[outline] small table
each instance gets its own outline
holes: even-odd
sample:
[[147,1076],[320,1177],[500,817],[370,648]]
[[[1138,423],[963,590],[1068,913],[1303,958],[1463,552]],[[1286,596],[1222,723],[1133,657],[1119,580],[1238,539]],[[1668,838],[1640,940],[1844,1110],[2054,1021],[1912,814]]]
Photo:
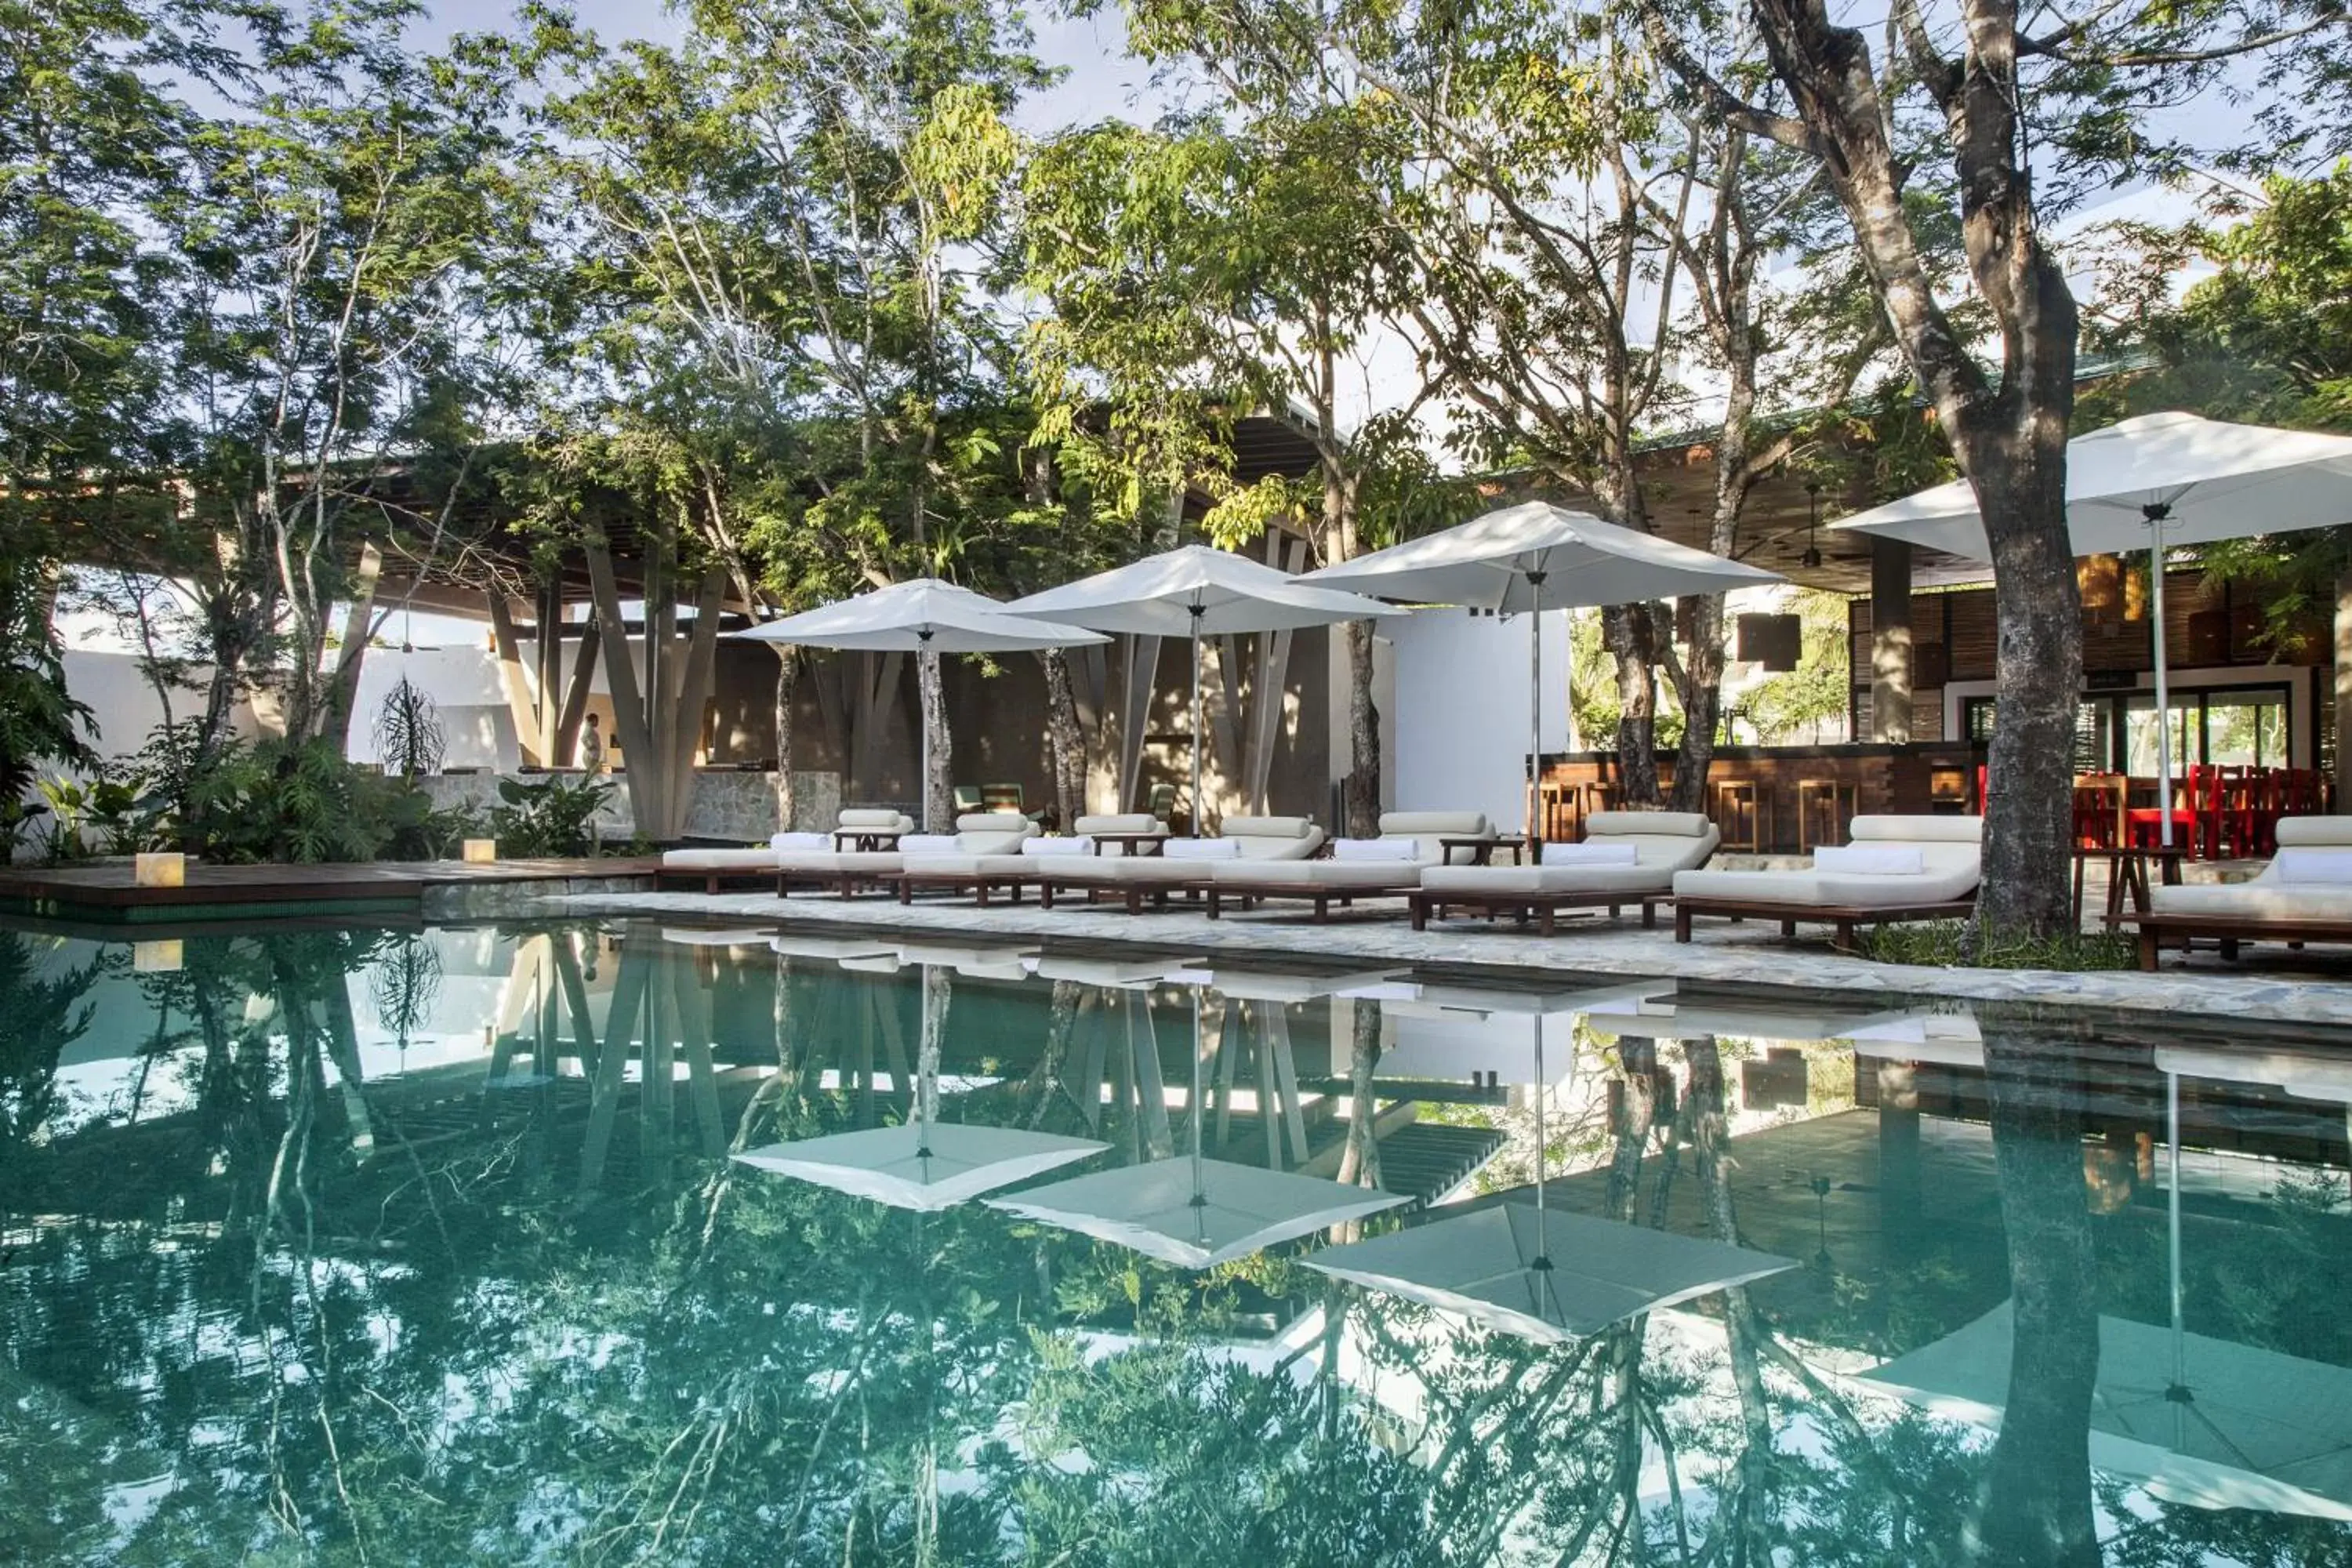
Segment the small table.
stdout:
[[1163,854],[1169,834],[1153,832],[1115,832],[1092,834],[1088,836],[1093,840],[1093,853],[1098,857],[1104,853],[1106,846],[1118,845],[1129,857]]
[[882,852],[896,849],[903,835],[894,830],[859,829],[836,829],[833,836],[836,852]]
[[2186,846],[2153,847],[2110,846],[2077,847],[2074,849],[2073,910],[2079,928],[2083,911],[2086,865],[2095,860],[2105,862],[2109,878],[2104,921],[2110,931],[2120,925],[2125,894],[2130,893],[2134,913],[2146,914],[2150,909],[2148,865],[2153,860],[2158,866],[2163,885],[2177,886],[2182,883],[2181,863],[2189,852]]
[[1445,863],[1453,865],[1453,853],[1458,849],[1465,849],[1471,852],[1470,865],[1484,866],[1491,864],[1492,854],[1497,849],[1508,849],[1514,865],[1522,864],[1528,840],[1522,834],[1478,837],[1444,837],[1438,839]]

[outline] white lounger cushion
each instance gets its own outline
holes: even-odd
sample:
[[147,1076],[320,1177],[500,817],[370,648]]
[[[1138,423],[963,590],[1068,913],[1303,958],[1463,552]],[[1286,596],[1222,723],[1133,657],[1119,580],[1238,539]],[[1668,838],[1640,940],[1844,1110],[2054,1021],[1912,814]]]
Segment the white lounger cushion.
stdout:
[[960,878],[1034,875],[1038,863],[1024,855],[977,855],[955,851],[943,853],[921,853],[907,858],[901,869],[911,877]]
[[2160,913],[2258,920],[2352,920],[2352,885],[2336,881],[2293,879],[2297,875],[2333,873],[2335,856],[2352,850],[2352,817],[2343,816],[2282,817],[2275,826],[2279,852],[2258,877],[2245,883],[2157,886],[2150,889],[2151,908]]
[[777,852],[772,848],[687,848],[664,852],[660,864],[665,870],[713,872],[773,870],[778,865]]
[[1425,865],[1442,864],[1458,858],[1458,863],[1467,863],[1474,856],[1467,848],[1448,853],[1441,842],[1447,838],[1480,838],[1495,837],[1495,830],[1483,812],[1394,811],[1382,814],[1379,821],[1380,837],[1384,839],[1406,839],[1415,844],[1413,858]]
[[1161,851],[1163,857],[1170,859],[1201,861],[1239,859],[1242,854],[1242,843],[1230,837],[1194,839],[1171,839]]
[[836,821],[839,829],[904,833],[914,831],[918,824],[910,817],[892,808],[849,808],[839,812]]
[[1638,853],[1634,845],[1595,840],[1577,843],[1546,843],[1540,846],[1539,864],[1551,867],[1590,866],[1633,866],[1638,863]]
[[1339,889],[1412,887],[1418,883],[1423,869],[1418,862],[1409,860],[1380,861],[1294,860],[1270,862],[1246,859],[1211,863],[1212,880],[1219,884],[1244,884],[1254,882],[1297,884],[1302,890],[1318,887]]
[[1255,861],[1304,859],[1312,857],[1326,839],[1322,829],[1304,816],[1238,816],[1225,817],[1222,825],[1222,838],[1238,844],[1240,858]]
[[1024,857],[1039,858],[1061,858],[1088,856],[1093,854],[1095,846],[1091,837],[1083,836],[1058,837],[1034,837],[1026,840],[1020,846],[1020,852]]
[[835,847],[833,835],[822,832],[780,832],[772,836],[769,846],[772,850],[791,852],[830,851]]
[[957,817],[955,837],[959,852],[975,855],[1011,855],[1019,853],[1024,843],[1037,834],[1034,821],[1018,812],[971,813]]
[[2270,868],[2276,871],[2276,880],[2288,885],[2352,885],[2352,848],[2281,846]]
[[920,857],[955,854],[963,849],[961,835],[907,834],[898,840],[898,851],[904,857]]
[[1818,869],[1777,871],[1690,870],[1675,873],[1671,889],[1677,897],[1794,905],[1894,908],[1955,901],[1972,894],[1981,879],[1981,817],[1958,816],[1860,816],[1852,820],[1851,837],[1858,844],[1916,847],[1925,868],[1916,875],[1856,874]]
[[[1720,833],[1699,813],[1595,812],[1585,819],[1589,836],[1580,846],[1545,846],[1547,863],[1534,866],[1433,867],[1424,869],[1421,884],[1426,891],[1501,896],[1580,893],[1664,894],[1676,873],[1703,866],[1718,847]],[[1561,847],[1596,847],[1632,849],[1633,863],[1551,862],[1550,850]]]
[[828,876],[852,873],[866,876],[894,875],[901,868],[903,858],[897,850],[886,851],[813,852],[785,852],[776,857],[778,869],[788,873],[805,876]]
[[1915,876],[1926,873],[1925,857],[1916,846],[1867,843],[1844,846],[1822,846],[1813,854],[1813,868],[1816,871],[1864,876]]
[[1410,862],[1418,860],[1419,843],[1412,837],[1393,838],[1381,837],[1370,839],[1342,838],[1333,841],[1332,859],[1342,862],[1387,861]]

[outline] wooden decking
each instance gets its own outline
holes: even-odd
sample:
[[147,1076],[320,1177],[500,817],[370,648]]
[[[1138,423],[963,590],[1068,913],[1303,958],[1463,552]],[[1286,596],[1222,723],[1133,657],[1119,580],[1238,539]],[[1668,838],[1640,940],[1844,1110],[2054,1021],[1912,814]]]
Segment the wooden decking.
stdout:
[[138,888],[128,862],[51,867],[0,866],[0,910],[39,917],[130,923],[288,916],[415,914],[430,889],[457,885],[507,884],[652,876],[659,862],[651,857],[505,860],[484,864],[452,861],[289,865],[188,865],[184,885],[177,888]]

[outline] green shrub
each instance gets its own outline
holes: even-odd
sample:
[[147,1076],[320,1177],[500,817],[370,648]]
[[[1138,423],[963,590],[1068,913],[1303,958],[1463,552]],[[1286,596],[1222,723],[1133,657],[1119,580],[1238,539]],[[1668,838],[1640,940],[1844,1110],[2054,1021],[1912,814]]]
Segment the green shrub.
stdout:
[[501,855],[517,858],[586,856],[595,851],[593,818],[615,788],[610,782],[589,777],[576,781],[552,774],[541,784],[529,784],[514,779],[502,780],[498,788],[502,804],[490,810],[490,826]]
[[1864,931],[1858,942],[1863,955],[1881,963],[1991,969],[2033,969],[2070,972],[2131,969],[2137,967],[2136,943],[2131,934],[2119,931],[2066,931],[2041,937],[2018,932],[1981,931],[1969,921],[1943,921],[1885,926]]
[[407,780],[390,778],[349,762],[331,740],[229,742],[207,757],[184,755],[179,736],[166,736],[157,744],[152,764],[159,800],[166,801],[171,835],[189,852],[220,862],[320,862],[442,858],[478,826],[478,816],[465,809],[436,810],[426,795]]

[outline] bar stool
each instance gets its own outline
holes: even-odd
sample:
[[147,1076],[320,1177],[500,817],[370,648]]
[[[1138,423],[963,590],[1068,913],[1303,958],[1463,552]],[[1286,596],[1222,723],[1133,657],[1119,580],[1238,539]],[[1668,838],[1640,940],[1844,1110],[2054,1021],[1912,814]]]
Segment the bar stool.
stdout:
[[1850,818],[1853,814],[1857,800],[1855,785],[1832,778],[1801,779],[1796,787],[1798,850],[1809,854],[1819,845],[1843,845]]
[[1729,780],[1717,782],[1713,787],[1715,810],[1712,814],[1719,832],[1721,848],[1760,854],[1767,840],[1767,797],[1757,780]]

